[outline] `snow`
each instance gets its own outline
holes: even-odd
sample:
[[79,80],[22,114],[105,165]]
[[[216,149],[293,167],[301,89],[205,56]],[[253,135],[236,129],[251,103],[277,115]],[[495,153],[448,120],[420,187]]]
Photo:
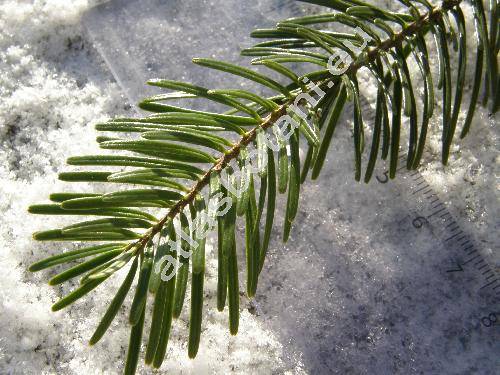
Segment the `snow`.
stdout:
[[[354,183],[352,168],[352,151],[349,126],[340,126],[320,180],[304,184],[299,215],[288,244],[281,244],[282,208],[277,216],[276,232],[254,302],[242,297],[240,333],[232,338],[227,330],[227,314],[215,310],[216,270],[212,241],[208,244],[206,294],[202,341],[196,360],[187,359],[187,311],[175,322],[166,360],[159,373],[190,374],[210,373],[271,374],[388,373],[495,374],[499,327],[484,328],[478,319],[498,310],[498,300],[490,293],[476,293],[481,284],[476,271],[466,269],[463,275],[445,273],[462,254],[436,241],[429,229],[419,233],[411,230],[404,179],[386,186],[373,181],[368,185]],[[132,34],[129,47],[138,49],[124,65],[127,45],[112,55],[104,47],[106,33],[86,32],[81,21],[96,2],[52,0],[27,2],[5,1],[0,4],[0,209],[2,213],[0,267],[0,374],[68,374],[121,373],[128,340],[125,309],[100,343],[92,349],[86,344],[124,274],[111,279],[106,285],[66,310],[52,314],[50,305],[76,285],[71,283],[55,288],[45,285],[51,271],[32,275],[26,269],[31,262],[71,246],[33,242],[31,232],[57,226],[68,219],[27,215],[26,208],[31,204],[45,201],[50,192],[62,191],[66,185],[56,179],[68,156],[97,152],[92,123],[133,111],[128,98],[135,101],[144,94],[142,82],[150,76],[147,69],[163,76],[200,82],[219,87],[232,82],[215,74],[202,75],[188,64],[189,50],[183,48],[185,41],[196,50],[196,54],[239,61],[235,51],[250,42],[242,36],[259,24],[254,17],[265,14],[264,27],[287,14],[287,1],[284,7],[270,10],[270,0],[250,4],[228,1],[223,14],[216,13],[213,2],[160,2],[158,6],[170,8],[165,17],[174,17],[183,24],[181,29],[164,24],[165,34],[155,34],[157,16],[151,17],[151,1],[144,1],[144,12],[134,17],[150,17],[151,35],[162,35],[161,43],[141,45]],[[498,270],[498,178],[499,172],[497,119],[479,106],[470,136],[453,148],[449,167],[444,167],[438,162],[440,149],[439,116],[434,117],[427,158],[421,174],[447,204],[462,227],[476,240],[482,253]],[[176,52],[157,55],[149,61],[140,52],[153,47],[167,52],[169,44]],[[366,95],[373,98],[374,86],[365,74],[360,77]],[[74,184],[76,192],[91,188],[85,183]],[[244,18],[243,22],[224,23],[224,18]],[[345,113],[341,125],[351,125],[350,115]],[[122,92],[106,63],[126,89]],[[465,6],[467,20],[471,20],[470,8]],[[147,372],[141,363],[138,372]]]

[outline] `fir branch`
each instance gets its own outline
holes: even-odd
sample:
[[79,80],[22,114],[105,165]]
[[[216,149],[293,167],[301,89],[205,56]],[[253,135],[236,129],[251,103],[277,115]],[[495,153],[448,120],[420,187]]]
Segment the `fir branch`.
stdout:
[[[165,356],[172,319],[178,317],[184,304],[191,254],[192,258],[191,310],[188,352],[191,359],[198,352],[201,330],[205,258],[204,237],[193,244],[185,238],[180,239],[180,249],[171,248],[167,240],[175,241],[178,235],[172,223],[179,219],[182,231],[189,229],[188,216],[196,221],[207,209],[200,198],[202,190],[209,185],[210,197],[220,193],[234,203],[224,217],[217,218],[219,267],[218,272],[217,308],[222,311],[228,299],[230,333],[237,333],[239,314],[239,290],[235,235],[236,216],[244,216],[246,226],[247,296],[254,296],[269,244],[277,194],[288,191],[283,238],[287,241],[298,207],[300,187],[310,172],[313,179],[318,177],[340,116],[348,99],[354,102],[355,179],[361,179],[364,130],[356,72],[365,66],[376,79],[378,86],[375,122],[365,181],[370,181],[381,143],[382,159],[390,158],[390,177],[395,178],[398,160],[402,113],[410,118],[408,169],[418,168],[426,140],[427,128],[434,109],[434,91],[425,36],[430,31],[438,43],[439,73],[438,88],[443,90],[443,114],[442,161],[446,165],[461,106],[463,81],[453,86],[447,33],[451,35],[459,54],[458,79],[465,78],[467,49],[465,21],[460,6],[462,0],[444,0],[438,8],[423,0],[401,0],[410,14],[389,12],[358,0],[304,0],[331,8],[336,12],[289,19],[277,24],[275,29],[257,30],[251,35],[258,38],[277,38],[244,50],[242,54],[256,57],[251,63],[265,66],[293,82],[285,85],[250,69],[210,59],[193,59],[194,63],[253,81],[274,91],[276,95],[268,98],[243,90],[211,90],[184,82],[153,80],[149,84],[176,91],[145,99],[138,106],[155,114],[149,117],[116,119],[95,126],[100,131],[141,133],[141,139],[128,140],[99,136],[100,148],[132,152],[141,156],[97,155],[69,158],[68,165],[134,167],[130,172],[100,171],[68,172],[59,174],[60,180],[123,183],[150,186],[154,188],[122,190],[106,194],[56,193],[49,197],[55,203],[30,206],[29,211],[34,214],[100,216],[105,218],[81,222],[58,229],[35,233],[34,239],[57,241],[114,241],[53,256],[33,264],[29,270],[36,271],[91,256],[96,256],[53,277],[50,282],[57,284],[81,275],[81,286],[53,305],[53,310],[62,309],[93,290],[118,270],[132,262],[129,272],[90,341],[94,345],[104,335],[131,288],[135,275],[139,274],[129,318],[132,326],[125,373],[133,374],[137,365],[149,291],[154,294],[153,315],[145,362],[159,368]],[[472,94],[461,136],[469,131],[481,85],[495,112],[498,105],[496,52],[500,43],[496,24],[488,31],[482,0],[472,0],[477,38],[476,63]],[[254,145],[268,157],[268,167],[260,172],[260,196],[256,199],[254,176],[246,170],[242,173],[249,185],[240,198],[234,199],[217,178],[234,161],[246,160],[248,146]],[[288,142],[278,137],[278,163],[275,169],[274,153],[259,139],[286,115],[298,123]],[[167,100],[197,97],[234,108],[224,113],[208,112],[164,104]],[[424,81],[424,104],[421,127],[417,123],[416,95],[407,61],[410,54],[414,55]],[[348,46],[366,46],[357,35],[308,27],[337,21],[353,29],[359,28],[371,41],[358,56]],[[301,118],[293,110],[299,97],[318,90],[326,94],[313,106],[307,103],[308,119]],[[351,64],[339,75],[333,75],[328,66],[337,49],[351,57]],[[294,62],[308,63],[321,68],[301,76],[283,64]],[[163,279],[165,257],[181,264],[178,273],[169,279]],[[299,133],[309,145],[302,169],[299,153]],[[160,220],[140,208],[167,208],[168,212]],[[215,132],[235,133],[240,138],[235,142]],[[222,153],[219,158],[192,146],[204,147]],[[446,18],[449,12],[454,16],[458,29],[456,33]],[[189,189],[177,180],[197,181]],[[266,222],[261,242],[260,221],[264,215]],[[482,83],[484,60],[488,79]],[[210,164],[205,171],[194,164]],[[146,230],[141,235],[133,229]],[[159,244],[152,244],[157,235]],[[389,36],[382,40],[379,33]]]

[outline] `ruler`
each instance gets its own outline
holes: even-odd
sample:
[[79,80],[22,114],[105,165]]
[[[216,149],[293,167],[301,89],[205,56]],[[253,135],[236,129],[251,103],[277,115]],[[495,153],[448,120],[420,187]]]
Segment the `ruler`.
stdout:
[[[486,328],[495,328],[496,332],[500,327],[500,268],[495,263],[499,258],[491,259],[483,250],[474,237],[452,213],[454,207],[449,207],[427,181],[420,171],[406,169],[406,152],[400,152],[398,159],[397,177],[391,181],[388,176],[388,169],[378,167],[378,173],[374,176],[377,183],[381,185],[390,184],[404,204],[408,211],[399,217],[400,222],[407,222],[407,231],[423,232],[430,238],[434,238],[436,242],[436,248],[443,248],[445,261],[437,268],[436,272],[440,272],[443,279],[452,279],[457,288],[466,289],[471,293],[475,295],[481,308],[475,314],[476,323],[469,324],[469,329]],[[367,124],[373,124],[375,118],[373,109],[366,102],[361,105]],[[428,154],[424,153],[423,160],[433,160]],[[346,113],[352,113],[352,105],[346,107]]]
[[[431,227],[433,236],[454,251],[450,256],[456,266],[445,271],[449,273],[462,273],[466,268],[478,273],[478,279],[483,280],[476,293],[488,292],[500,298],[500,277],[496,268],[489,263],[486,256],[481,253],[481,249],[473,238],[466,230],[461,228],[460,223],[454,218],[446,204],[442,201],[437,193],[432,188],[419,171],[407,171],[406,166],[406,154],[400,154],[399,159],[402,166],[398,168],[398,177],[392,182],[399,185],[408,195],[409,214],[412,219],[412,226],[416,229],[420,229],[425,226]],[[380,174],[375,176],[376,180],[382,184],[389,183],[388,172],[387,170]]]
[[[408,218],[411,222],[411,226],[416,230],[428,228],[431,235],[449,251],[450,264],[455,265],[444,272],[458,276],[465,272],[471,272],[476,274],[474,287],[476,293],[482,296],[488,294],[500,302],[500,275],[499,268],[485,255],[472,234],[467,231],[453,215],[448,207],[434,190],[419,170],[407,170],[406,165],[406,152],[400,152],[398,159],[397,177],[390,181],[388,169],[379,170],[374,177],[379,184],[392,184],[398,189],[404,200],[408,210]],[[362,103],[363,115],[368,124],[373,124],[375,120],[374,111],[367,102]],[[492,312],[480,318],[484,322],[494,324],[497,320],[497,312]],[[423,163],[427,160],[433,159],[424,151]],[[352,106],[348,105],[345,111],[352,114]]]
[[[433,234],[449,247],[456,249],[456,253],[450,255],[456,259],[456,267],[445,271],[448,273],[459,272],[463,272],[465,267],[470,268],[479,273],[479,277],[483,283],[476,292],[486,291],[494,294],[500,297],[500,278],[494,266],[490,265],[471,236],[462,229],[460,225],[450,212],[448,208],[430,186],[420,172],[416,171],[411,171],[407,173],[407,182],[406,187],[410,187],[408,194],[412,202],[417,203],[411,210],[413,216],[412,225],[418,229],[425,225],[429,225],[433,227]],[[386,183],[387,172],[384,172],[383,177],[376,176],[378,183]],[[399,156],[403,164],[405,161],[405,154]],[[398,172],[402,172],[407,167],[400,167]]]
[[[494,344],[500,330],[500,279],[497,260],[485,251],[466,223],[455,218],[452,203],[444,203],[445,194],[435,192],[419,171],[406,171],[405,154],[400,155],[397,178],[391,181],[383,163],[379,163],[370,185],[356,184],[352,179],[338,184],[339,177],[352,176],[352,145],[336,140],[332,143],[327,162],[318,182],[305,182],[299,215],[292,231],[292,238],[285,247],[279,240],[279,219],[269,258],[262,273],[257,296],[251,307],[287,345],[287,350],[300,352],[300,356],[314,374],[356,371],[395,372],[387,366],[396,360],[390,356],[378,355],[371,361],[361,362],[345,334],[349,331],[395,326],[401,330],[392,337],[379,336],[378,341],[389,340],[395,356],[405,361],[407,370],[415,361],[422,372],[432,373],[431,363],[446,355],[438,350],[431,354],[419,353],[408,359],[408,347],[398,347],[401,331],[410,326],[422,326],[422,334],[414,327],[412,337],[415,342],[432,346],[437,342],[426,342],[431,334],[444,337],[438,344],[454,346],[464,340],[494,362]],[[143,82],[149,78],[159,76],[196,82],[212,87],[234,86],[233,78],[220,81],[219,76],[199,72],[190,62],[189,50],[181,47],[214,32],[202,20],[194,25],[185,20],[181,31],[171,29],[169,22],[182,20],[183,15],[199,11],[197,2],[175,2],[180,8],[172,19],[169,2],[148,0],[110,1],[91,11],[84,21],[91,38],[132,103],[142,96],[158,92],[144,91]],[[383,240],[390,244],[392,253],[382,258],[382,262],[398,261],[391,268],[393,272],[414,272],[405,279],[396,282],[372,280],[380,276],[376,274],[366,280],[358,280],[365,267],[354,264],[351,258],[341,258],[347,253],[358,253],[368,266],[372,263],[370,248],[374,240],[373,248],[383,249]],[[286,17],[303,15],[304,8],[291,0],[259,1],[259,13],[266,13],[264,7],[269,6],[269,15],[280,14]],[[269,26],[253,22],[247,10],[254,6],[245,3],[245,10],[239,13],[225,32],[238,35],[255,27]],[[197,56],[208,56],[235,61],[235,52],[212,50],[209,44],[194,46]],[[153,44],[141,43],[148,38],[138,35],[144,28],[133,29],[135,25],[143,25],[142,16],[149,21],[151,34],[164,36]],[[380,322],[374,313],[362,322],[354,316],[361,302],[370,309],[382,308]],[[358,215],[374,215],[363,208],[375,200],[380,201],[380,219],[362,220]],[[359,249],[348,238],[349,232],[357,233],[362,230],[368,242]],[[340,133],[352,116],[352,107],[347,105],[336,132]],[[365,124],[373,124],[374,111],[366,105],[363,111]],[[305,270],[312,270],[305,285],[297,276]],[[341,201],[329,189],[337,189],[349,198]],[[446,359],[460,362],[462,353],[458,352]],[[430,311],[416,311],[412,319],[406,321],[418,305]],[[487,373],[493,366],[487,363],[477,371]],[[357,348],[358,353],[372,354],[371,348]],[[347,229],[336,232],[336,219]],[[465,360],[479,361],[478,356],[471,353]],[[232,47],[236,35],[223,42]],[[229,15],[217,15],[218,25],[226,23],[220,20]],[[323,239],[330,231],[336,234],[329,240]],[[448,370],[455,373],[462,371],[459,366]],[[164,18],[163,25],[150,20]],[[345,316],[338,308],[339,304],[345,307]],[[370,273],[381,272],[374,267],[369,268]],[[333,212],[334,220],[322,211]],[[356,236],[353,241],[363,241],[363,236]],[[228,0],[226,8],[231,9],[233,2]],[[353,267],[356,274],[351,276],[349,267]],[[317,328],[310,326],[312,316]],[[187,36],[179,37],[184,28]]]
[[[500,277],[494,265],[490,264],[477,245],[472,236],[463,229],[440,198],[432,189],[421,174],[417,171],[407,172],[405,166],[404,154],[401,154],[397,179],[390,182],[398,187],[400,192],[406,192],[409,212],[409,216],[412,220],[412,225],[415,229],[432,228],[430,232],[437,240],[442,242],[448,248],[454,250],[450,255],[455,267],[446,271],[458,275],[466,270],[473,270],[478,273],[478,279],[482,280],[482,284],[478,288],[478,293],[486,292],[500,297]],[[120,27],[127,28],[127,24],[123,21],[123,17],[127,17],[129,9],[139,9],[139,2],[132,0],[122,2],[112,1],[96,8],[83,20],[90,35],[103,55],[111,70],[130,98],[140,98],[142,94],[143,80],[156,75],[155,69],[148,68],[147,72],[136,60],[125,62],[124,56],[128,56],[124,41],[119,39]],[[276,0],[261,4],[262,12],[267,5],[269,12],[278,14],[283,13],[289,16],[299,16],[304,14],[304,8],[301,3],[291,0]],[[146,16],[158,6],[161,11],[168,3],[148,1],[142,10]],[[379,184],[388,184],[389,180],[386,171],[382,171],[375,177]],[[364,111],[368,123],[374,121],[373,112],[369,107],[365,107]],[[129,83],[131,73],[127,69],[133,68],[135,82]],[[101,33],[102,28],[111,28],[107,33]],[[141,49],[140,45],[134,46],[134,50]],[[161,55],[153,57],[161,60]],[[169,66],[157,68],[165,69]],[[188,10],[190,5],[185,5]],[[129,21],[134,23],[135,19]]]

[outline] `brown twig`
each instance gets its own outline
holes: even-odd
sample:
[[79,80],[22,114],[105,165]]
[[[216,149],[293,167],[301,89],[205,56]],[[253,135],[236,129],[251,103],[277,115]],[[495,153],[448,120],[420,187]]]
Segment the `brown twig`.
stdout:
[[[191,189],[186,196],[177,202],[161,220],[145,233],[143,237],[131,246],[140,245],[140,250],[159,232],[169,220],[173,219],[188,205],[193,202],[196,197],[209,182],[212,173],[220,173],[222,169],[226,167],[230,161],[237,158],[242,148],[251,143],[255,138],[259,129],[265,130],[271,127],[279,118],[285,114],[288,107],[293,102],[292,98],[282,105],[263,119],[263,122],[245,134],[235,145],[216,161],[213,165]],[[425,14],[418,20],[411,23],[399,32],[395,34],[393,38],[388,39],[368,51],[365,58],[354,61],[344,74],[352,74],[365,65],[372,62],[378,57],[381,52],[386,51],[402,44],[405,39],[419,32],[433,21],[442,17],[445,12],[460,4],[462,0],[444,0],[440,6]],[[320,82],[315,83],[322,86],[330,79]]]

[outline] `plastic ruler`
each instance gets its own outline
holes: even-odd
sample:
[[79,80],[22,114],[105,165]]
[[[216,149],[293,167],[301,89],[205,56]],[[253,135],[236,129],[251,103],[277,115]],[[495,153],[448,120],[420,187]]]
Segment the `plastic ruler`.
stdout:
[[[155,91],[145,91],[143,82],[152,77],[165,76],[199,82],[199,72],[190,62],[189,48],[182,48],[186,45],[196,50],[197,54],[225,59],[226,50],[213,50],[214,43],[223,43],[227,46],[242,47],[232,39],[241,34],[243,41],[249,46],[251,42],[247,35],[253,28],[273,25],[273,20],[304,14],[303,8],[293,1],[268,0],[250,4],[232,1],[225,2],[230,13],[217,15],[216,29],[203,30],[204,23],[214,24],[214,18],[186,21],[182,24],[183,14],[202,11],[197,9],[198,2],[189,2],[150,0],[121,0],[103,4],[90,11],[84,21],[91,39],[109,66],[113,74],[132,102]],[[436,248],[436,264],[431,264],[426,272],[434,272],[431,285],[420,282],[419,287],[432,289],[439,288],[439,283],[452,284],[457,293],[463,293],[456,303],[451,297],[431,301],[425,299],[428,294],[423,294],[423,304],[438,305],[441,310],[453,311],[452,318],[462,320],[465,331],[474,331],[492,340],[491,332],[498,336],[500,328],[500,282],[498,258],[486,253],[472,233],[467,228],[467,223],[453,218],[453,208],[446,204],[442,196],[436,193],[420,172],[406,170],[405,156],[401,154],[397,179],[389,180],[387,171],[380,167],[375,171],[372,192],[374,200],[383,196],[386,205],[396,202],[405,208],[396,212],[392,220],[396,223],[395,235],[406,235],[417,253],[421,247]],[[210,87],[220,87],[226,83],[230,85],[235,82],[221,82],[218,77],[203,73],[202,83]],[[202,1],[200,7],[205,6],[204,14],[215,17],[209,3]],[[399,298],[413,298],[415,291],[402,289]],[[368,123],[373,120],[373,110],[366,108],[364,120]],[[268,15],[264,25],[251,18],[261,14]],[[184,29],[180,30],[171,25],[180,22]],[[235,34],[225,41],[225,34],[231,31]],[[140,36],[149,28],[154,30],[149,35]],[[209,40],[208,44],[198,44],[203,39]],[[469,306],[463,306],[464,301],[464,292]],[[149,27],[134,28],[136,24]],[[234,50],[230,58],[234,62]]]

